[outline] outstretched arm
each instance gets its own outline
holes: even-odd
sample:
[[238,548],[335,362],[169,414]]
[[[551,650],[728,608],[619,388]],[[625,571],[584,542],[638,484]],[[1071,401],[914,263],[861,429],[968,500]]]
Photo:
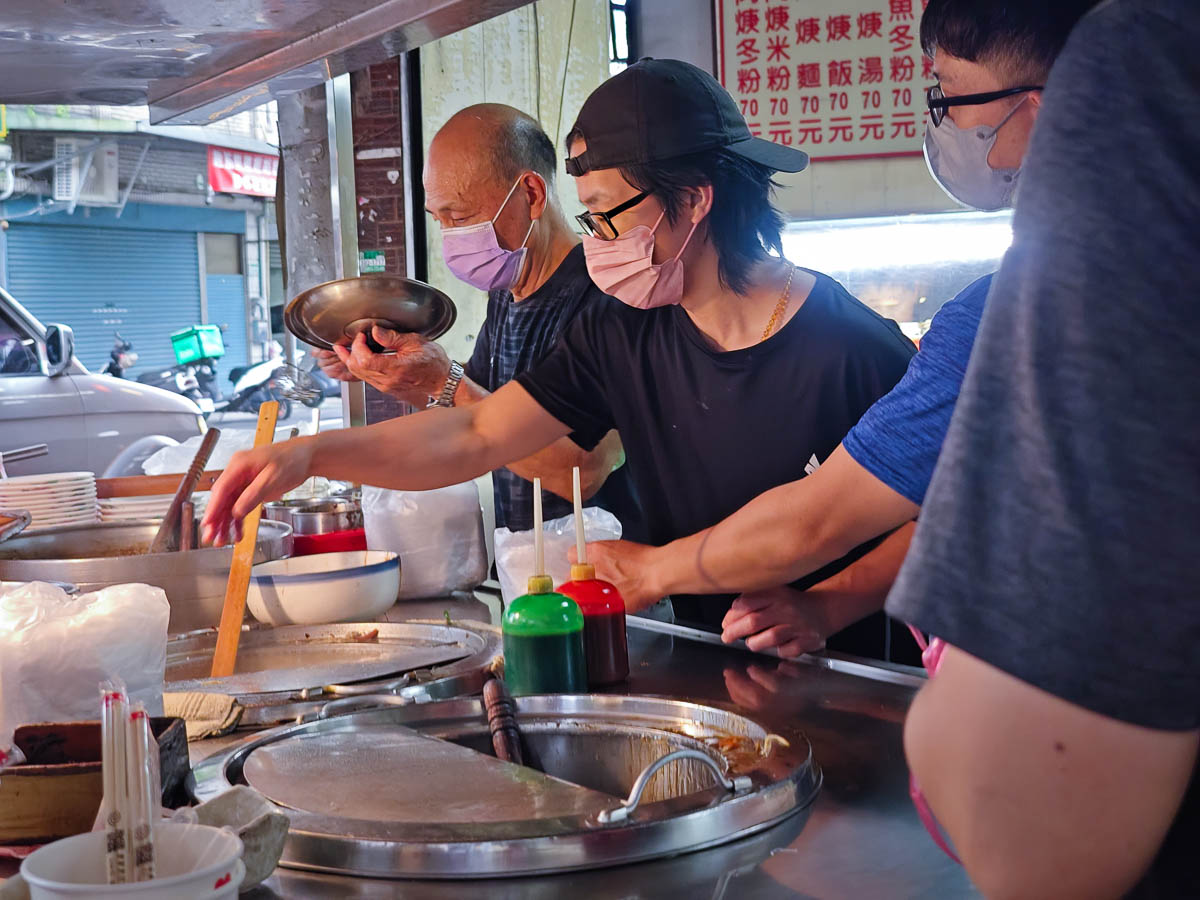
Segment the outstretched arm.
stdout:
[[227,540],[231,523],[240,534],[240,522],[257,504],[276,498],[313,475],[403,490],[426,490],[466,481],[531,453],[566,435],[569,429],[544,410],[519,384],[510,383],[482,402],[469,407],[432,410],[367,427],[337,430],[235,454],[213,489],[203,526],[205,540],[219,544]]
[[676,593],[693,594],[757,591],[792,582],[839,558],[861,544],[913,520],[920,508],[869,473],[840,445],[813,475],[769,490],[715,526],[657,549],[624,542],[602,542],[588,546],[589,560],[596,564],[599,575],[613,582],[631,604]]
[[[379,390],[419,407],[441,391],[450,371],[450,359],[441,345],[412,334],[403,334],[376,326],[373,330],[374,340],[395,353],[386,355],[372,352],[363,336],[357,336],[350,346],[337,346],[331,351],[321,351],[320,363],[332,377],[344,380],[363,380]],[[625,457],[619,435],[613,430],[592,451],[585,451],[566,436],[526,457],[509,463],[507,468],[527,480],[542,479],[544,489],[569,500],[573,497],[572,469],[577,466],[581,469],[581,493],[587,500],[600,489],[610,474],[624,463]],[[491,396],[490,392],[469,378],[463,377],[454,396],[455,407],[471,406]]]

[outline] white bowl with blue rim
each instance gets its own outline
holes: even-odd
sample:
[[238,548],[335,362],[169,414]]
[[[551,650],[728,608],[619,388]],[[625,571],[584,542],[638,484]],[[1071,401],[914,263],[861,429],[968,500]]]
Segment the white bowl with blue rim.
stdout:
[[322,624],[370,621],[380,616],[396,602],[400,584],[400,560],[395,552],[376,550],[358,550],[315,554],[272,561],[253,566],[246,602],[251,613],[259,622],[273,626]]

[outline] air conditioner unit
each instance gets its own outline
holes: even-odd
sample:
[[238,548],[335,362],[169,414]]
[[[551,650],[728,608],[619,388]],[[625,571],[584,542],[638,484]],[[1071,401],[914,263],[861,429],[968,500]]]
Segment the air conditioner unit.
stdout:
[[[77,202],[86,205],[117,205],[119,196],[118,144],[114,141],[103,142],[93,150],[89,170],[85,173],[82,168],[87,160],[87,153],[78,151],[92,141],[84,138],[54,138],[54,154],[55,158],[53,196],[56,201],[72,201],[78,191]],[[82,181],[82,189],[77,189]]]

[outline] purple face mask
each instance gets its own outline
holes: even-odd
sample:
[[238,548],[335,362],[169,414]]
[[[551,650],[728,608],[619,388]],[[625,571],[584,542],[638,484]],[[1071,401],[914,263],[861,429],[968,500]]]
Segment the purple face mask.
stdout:
[[489,221],[473,225],[442,229],[442,250],[445,264],[457,278],[481,290],[510,290],[517,282],[522,272],[527,253],[526,244],[537,220],[533,219],[521,246],[514,250],[507,250],[500,246],[494,227],[494,223],[520,183],[520,177],[513,185],[493,218]]

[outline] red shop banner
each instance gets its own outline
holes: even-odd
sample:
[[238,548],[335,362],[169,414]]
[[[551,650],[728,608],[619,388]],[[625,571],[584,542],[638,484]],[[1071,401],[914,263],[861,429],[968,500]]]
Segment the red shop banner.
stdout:
[[925,88],[934,83],[931,61],[921,53],[918,20],[927,0],[715,0],[718,35],[718,77],[737,102],[754,134],[784,145],[799,147],[818,160],[919,155],[926,117]]
[[274,197],[276,193],[277,174],[279,161],[277,156],[210,146],[208,150],[208,181],[212,189],[217,192],[243,194],[266,197]]

